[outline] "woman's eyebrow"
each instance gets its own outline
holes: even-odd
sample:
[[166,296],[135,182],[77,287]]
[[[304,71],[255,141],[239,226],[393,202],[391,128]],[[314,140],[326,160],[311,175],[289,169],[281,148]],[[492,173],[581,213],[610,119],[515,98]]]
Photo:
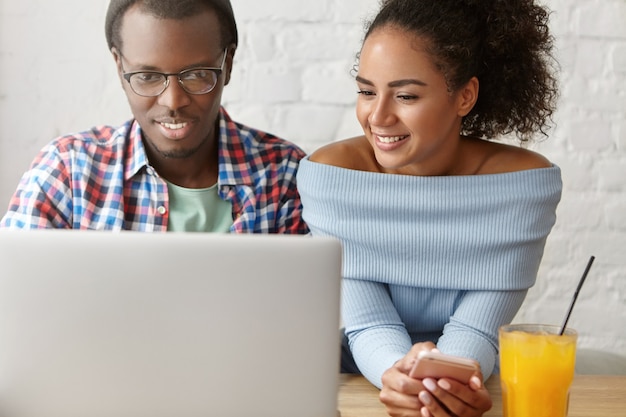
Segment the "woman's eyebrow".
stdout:
[[[428,86],[425,82],[417,79],[404,79],[400,80],[390,81],[388,84],[389,87],[402,87],[408,85]],[[362,77],[357,75],[355,78],[357,82],[368,85],[373,86],[374,84],[373,82]]]
[[388,83],[389,88],[390,87],[400,87],[408,85],[410,85],[427,86],[428,85],[424,82],[420,80],[416,79],[401,79],[403,80],[398,80]]

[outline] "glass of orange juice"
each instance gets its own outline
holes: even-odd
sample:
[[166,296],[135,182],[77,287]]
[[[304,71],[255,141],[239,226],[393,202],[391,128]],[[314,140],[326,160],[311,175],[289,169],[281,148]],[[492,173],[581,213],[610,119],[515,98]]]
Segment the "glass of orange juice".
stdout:
[[567,328],[563,335],[559,335],[561,328],[557,326],[534,324],[513,324],[502,326],[499,331],[500,376],[502,389],[504,417],[566,417],[568,412],[569,390],[574,375],[577,335],[575,330]]

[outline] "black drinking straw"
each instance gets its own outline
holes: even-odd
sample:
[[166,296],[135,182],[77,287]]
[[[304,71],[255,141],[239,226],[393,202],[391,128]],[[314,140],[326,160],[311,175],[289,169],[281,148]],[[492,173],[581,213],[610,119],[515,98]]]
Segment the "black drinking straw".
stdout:
[[584,282],[593,263],[596,257],[591,256],[589,260],[585,270],[582,276],[575,292],[565,319],[562,325],[559,335],[563,335],[571,314],[579,293]]

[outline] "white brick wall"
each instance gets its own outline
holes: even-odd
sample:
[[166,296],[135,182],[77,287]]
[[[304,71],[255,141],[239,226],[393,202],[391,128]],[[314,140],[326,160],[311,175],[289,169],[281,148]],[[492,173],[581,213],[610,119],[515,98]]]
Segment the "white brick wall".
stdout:
[[[556,226],[548,242],[537,285],[532,290],[517,320],[560,323],[590,254],[598,257],[569,323],[580,331],[580,344],[626,354],[626,0],[545,0],[554,11],[552,25],[557,41],[563,89],[556,127],[549,140],[535,147],[562,168],[565,186]],[[310,152],[326,142],[360,133],[354,114],[355,87],[349,75],[362,35],[362,21],[376,8],[377,0],[232,0],[242,37],[233,79],[225,94],[225,104],[235,119],[286,137]],[[103,21],[107,0],[86,8],[84,0],[0,0],[0,207],[3,212],[19,178],[39,148],[56,135],[104,123],[118,124],[130,115],[104,40]]]

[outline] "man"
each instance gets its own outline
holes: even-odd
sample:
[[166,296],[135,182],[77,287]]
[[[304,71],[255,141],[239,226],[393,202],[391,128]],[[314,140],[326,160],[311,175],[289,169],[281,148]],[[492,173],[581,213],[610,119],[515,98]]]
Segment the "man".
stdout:
[[229,0],[111,0],[106,17],[106,38],[134,118],[120,127],[101,126],[82,133],[58,138],[41,151],[21,180],[0,226],[10,228],[59,228],[150,231],[185,231],[277,233],[307,233],[308,229],[301,218],[301,201],[296,189],[295,176],[303,151],[291,143],[232,121],[221,105],[222,90],[229,82],[238,39],[236,24]]

